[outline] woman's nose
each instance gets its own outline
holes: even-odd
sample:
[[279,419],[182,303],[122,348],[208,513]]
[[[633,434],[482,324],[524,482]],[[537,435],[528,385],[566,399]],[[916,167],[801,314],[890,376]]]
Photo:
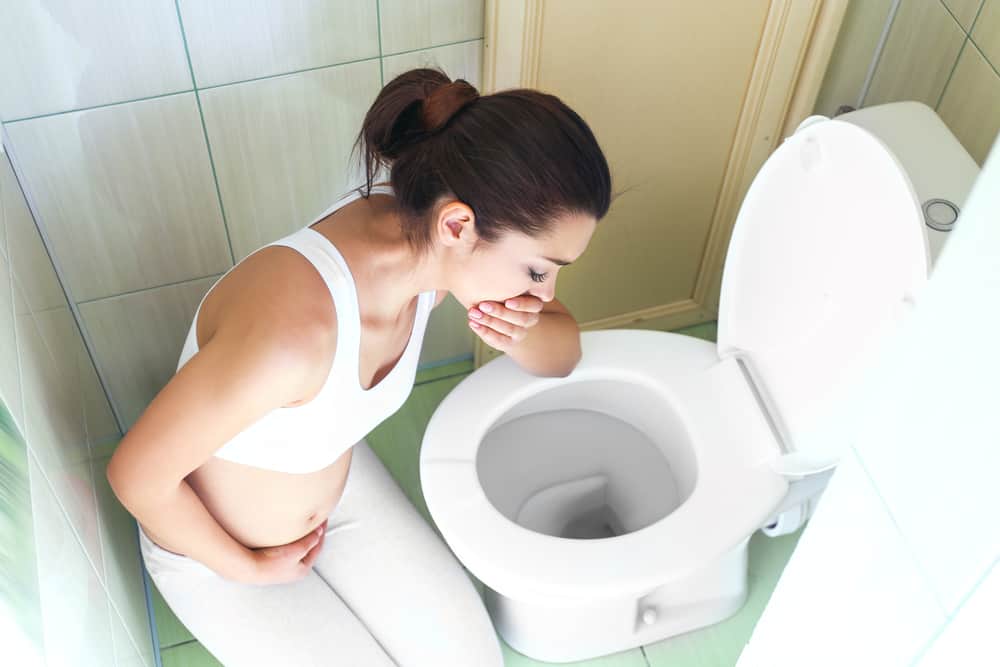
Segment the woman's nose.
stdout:
[[555,289],[555,279],[553,278],[530,289],[528,293],[538,298],[544,302],[548,302],[553,301]]

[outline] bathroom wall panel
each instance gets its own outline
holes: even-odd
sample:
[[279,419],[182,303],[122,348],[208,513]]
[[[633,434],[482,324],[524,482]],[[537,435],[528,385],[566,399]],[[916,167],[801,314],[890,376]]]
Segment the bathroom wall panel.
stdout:
[[18,351],[23,385],[24,413],[24,435],[29,448],[35,455],[86,551],[97,567],[101,568],[102,552],[97,526],[97,510],[90,464],[90,454],[84,422],[81,389],[72,337],[75,332],[71,315],[66,307],[17,316]]
[[953,667],[957,665],[1000,665],[1000,642],[995,641],[996,622],[1000,615],[1000,568],[995,564],[988,574],[945,627],[940,635],[934,638],[932,643],[917,664],[921,667]]
[[67,302],[19,185],[7,156],[3,154],[0,158],[0,187],[2,191],[2,214],[6,222],[10,264],[24,294],[27,303],[34,311],[65,306]]
[[140,3],[129,0],[109,0],[85,3],[21,0],[4,3],[3,38],[0,42],[0,119],[5,121],[191,89],[191,80],[173,0],[146,0]]
[[983,3],[983,0],[941,0],[965,31],[967,32],[972,28],[973,22]]
[[109,485],[106,475],[108,456],[93,460],[92,464],[100,521],[100,534],[104,546],[103,577],[112,604],[112,631],[117,657],[138,654],[141,664],[152,667],[154,661],[152,653],[153,647],[144,591],[142,567],[137,554],[137,527],[134,519],[118,501]]
[[587,120],[611,164],[615,191],[628,190],[614,202],[608,215],[598,226],[591,245],[579,261],[560,271],[557,295],[582,323],[691,299],[764,26],[770,3],[757,0],[728,4],[726,21],[719,21],[718,8],[711,3],[645,4],[641,21],[632,13],[597,2],[544,2],[541,29],[544,33],[538,58],[538,88],[557,94]]
[[482,56],[483,42],[480,38],[476,40],[440,47],[411,52],[400,55],[384,57],[383,65],[384,79],[387,84],[396,76],[407,70],[423,67],[441,67],[451,79],[463,78],[479,89],[481,85]]
[[379,0],[380,14],[382,54],[389,55],[405,51],[427,48],[459,41],[483,38],[483,0]]
[[380,88],[377,59],[206,90],[201,94],[206,127],[213,150],[217,176],[237,262],[254,250],[311,223],[337,199],[359,182],[356,173],[349,170],[349,156],[364,116]]
[[155,667],[155,660],[151,644],[138,648],[128,635],[128,631],[125,624],[120,617],[112,612],[111,621],[112,640],[115,653],[115,667]]
[[902,0],[894,21],[864,105],[868,106],[900,100],[917,100],[935,108],[947,82],[966,35],[961,27],[939,0]]
[[250,2],[227,0],[180,0],[179,5],[196,82],[199,88],[379,56],[376,2],[351,0],[308,0],[294,3],[257,0]]
[[79,667],[107,667],[115,664],[112,641],[108,598],[94,568],[65,517],[35,458],[29,455],[29,473],[41,610],[46,664]]
[[78,301],[214,274],[232,265],[202,128],[193,92],[10,124],[6,126],[24,180],[22,184],[32,198],[72,298]]
[[843,22],[813,112],[831,117],[841,105],[857,105],[880,37],[893,0],[866,0],[849,2]]
[[[752,667],[788,664],[791,656],[810,656],[810,664],[820,667],[847,665],[910,665],[928,637],[947,617],[909,550],[905,537],[900,532],[857,458],[849,451],[841,461],[816,511],[805,530],[737,665]],[[834,632],[840,641],[829,641]]]
[[18,424],[22,423],[22,407],[21,390],[15,333],[14,306],[10,267],[5,255],[0,254],[0,399],[6,406]]
[[964,49],[942,99],[938,112],[947,125],[979,164],[983,164],[1000,131],[1000,76],[973,43],[968,43]]
[[110,394],[127,429],[132,425],[148,404],[174,373],[184,340],[198,304],[218,276],[117,296],[81,304],[80,312],[94,347],[97,363],[107,380]]
[[993,64],[995,69],[1000,63],[1000,0],[985,0],[971,32],[971,37],[986,59]]

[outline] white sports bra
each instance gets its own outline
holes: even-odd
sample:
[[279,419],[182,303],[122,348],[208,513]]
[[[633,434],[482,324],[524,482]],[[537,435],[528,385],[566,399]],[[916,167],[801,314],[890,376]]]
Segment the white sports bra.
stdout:
[[[319,470],[331,464],[384,420],[400,408],[412,389],[421,345],[428,317],[435,301],[435,291],[420,293],[410,337],[407,346],[393,369],[371,389],[362,390],[359,379],[359,362],[361,327],[356,285],[345,259],[326,237],[308,226],[263,247],[279,245],[294,249],[306,258],[322,276],[333,298],[337,317],[337,346],[332,366],[323,387],[313,399],[302,405],[274,409],[236,435],[214,453],[216,457],[246,465],[288,473],[306,473]],[[178,370],[197,353],[197,318],[207,293],[198,307],[181,353]],[[316,223],[343,206],[361,197],[360,187],[339,200],[311,224]],[[391,186],[372,186],[372,193],[393,195]]]

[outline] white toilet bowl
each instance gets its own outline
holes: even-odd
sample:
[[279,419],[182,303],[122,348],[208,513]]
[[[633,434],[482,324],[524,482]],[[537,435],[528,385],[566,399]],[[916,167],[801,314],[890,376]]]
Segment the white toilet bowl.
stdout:
[[747,544],[757,528],[786,533],[800,526],[837,461],[840,444],[829,427],[831,418],[918,294],[927,276],[929,259],[920,203],[899,161],[872,133],[843,120],[810,119],[771,156],[752,184],[736,222],[724,271],[717,344],[661,331],[614,330],[583,333],[583,360],[568,378],[538,378],[522,371],[504,356],[475,371],[444,399],[426,429],[420,460],[422,488],[430,513],[453,552],[487,588],[487,604],[499,633],[515,650],[544,661],[566,662],[624,650],[722,620],[740,608],[747,593]]

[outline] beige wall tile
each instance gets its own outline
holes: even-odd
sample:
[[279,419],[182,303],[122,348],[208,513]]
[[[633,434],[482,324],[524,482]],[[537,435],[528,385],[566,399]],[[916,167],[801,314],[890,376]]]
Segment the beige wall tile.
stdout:
[[208,275],[227,269],[231,261],[201,123],[193,94],[189,93],[15,123],[7,125],[14,153],[25,174],[25,186],[33,200],[73,299],[81,301]]
[[939,0],[903,0],[894,21],[864,106],[904,100],[917,100],[935,108],[966,36],[964,32]]
[[379,0],[382,41],[382,54],[389,55],[409,50],[424,49],[443,44],[483,37],[483,0]]
[[80,312],[89,335],[94,344],[97,361],[108,383],[111,396],[127,429],[133,424],[148,404],[174,374],[184,340],[201,299],[218,277],[203,279],[94,301],[80,305]]
[[865,0],[849,2],[813,112],[831,117],[840,105],[856,105],[862,89],[891,5],[893,0]]
[[108,598],[94,568],[64,515],[65,503],[60,507],[34,457],[29,456],[28,468],[30,484],[36,560],[38,568],[38,588],[42,619],[45,662],[49,665],[115,665],[115,659],[112,645]]
[[102,555],[98,528],[96,502],[90,465],[90,454],[85,431],[80,385],[73,338],[76,332],[68,306],[16,316],[19,360],[21,372],[24,419],[24,435],[29,448],[33,452],[88,554],[96,566],[100,568]]
[[340,0],[305,0],[297,3],[256,0],[251,2],[228,0],[181,0],[179,4],[197,85],[203,87],[379,56],[376,4],[372,1]]
[[970,42],[963,51],[938,110],[940,116],[977,162],[982,165],[1000,130],[1000,79],[980,52]]
[[968,32],[972,27],[973,22],[982,4],[983,0],[941,0],[945,6],[949,9],[963,29]]
[[10,270],[6,257],[0,254],[0,399],[19,425],[22,419],[21,393],[15,332],[13,295]]
[[971,34],[972,38],[984,56],[996,69],[1000,68],[1000,0],[986,0]]
[[8,159],[4,156],[0,158],[0,201],[6,225],[10,259],[13,273],[17,278],[24,292],[27,303],[33,310],[42,310],[66,305],[66,299],[22,193]]
[[410,69],[433,66],[440,67],[453,79],[463,78],[479,89],[481,82],[483,40],[476,40],[469,42],[424,50],[383,58],[384,79],[387,84],[396,76]]
[[[117,656],[139,651],[147,666],[153,667],[152,646],[141,568],[141,558],[136,538],[136,524],[134,518],[117,500],[107,480],[106,473],[108,458],[94,460],[93,469],[104,549],[104,580],[114,605],[112,619],[119,620],[120,625],[112,628]],[[138,667],[143,663],[131,663]]]
[[[5,202],[7,195],[8,184],[5,175],[0,177],[0,252],[5,258],[7,255],[7,229],[6,219]],[[10,168],[8,162],[7,157],[2,145],[0,143],[0,168],[5,170]]]
[[3,4],[3,38],[0,42],[0,119],[10,120],[185,90],[192,86],[174,3],[170,0],[109,0],[81,3],[40,0],[21,0]]
[[379,90],[379,68],[377,59],[207,90],[202,93],[202,105],[237,262],[257,248],[315,221],[335,200],[357,183],[348,164],[351,150],[362,121]]

